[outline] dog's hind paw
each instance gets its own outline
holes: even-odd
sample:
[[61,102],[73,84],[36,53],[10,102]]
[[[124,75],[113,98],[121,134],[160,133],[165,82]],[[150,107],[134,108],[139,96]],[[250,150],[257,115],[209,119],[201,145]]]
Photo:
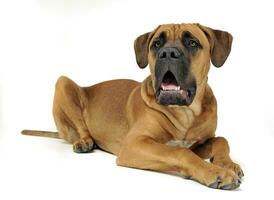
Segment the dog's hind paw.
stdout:
[[75,142],[74,141],[73,147],[73,151],[77,153],[87,153],[92,151],[94,146],[94,143],[91,137],[85,137],[80,139]]

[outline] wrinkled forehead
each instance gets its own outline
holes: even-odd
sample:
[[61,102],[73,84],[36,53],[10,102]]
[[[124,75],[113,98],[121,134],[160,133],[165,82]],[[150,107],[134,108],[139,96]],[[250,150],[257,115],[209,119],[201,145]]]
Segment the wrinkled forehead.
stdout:
[[187,32],[188,32],[200,41],[200,43],[205,45],[208,44],[208,40],[204,32],[195,24],[165,24],[158,27],[153,37],[153,38],[157,38],[158,37],[162,34],[164,34],[167,40],[170,41],[174,40],[174,41],[179,39],[180,41],[182,38],[184,33]]

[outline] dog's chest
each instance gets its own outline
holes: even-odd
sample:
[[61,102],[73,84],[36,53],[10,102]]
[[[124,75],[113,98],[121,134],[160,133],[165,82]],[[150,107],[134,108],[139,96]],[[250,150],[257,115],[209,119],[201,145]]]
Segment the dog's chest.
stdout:
[[198,141],[194,140],[170,140],[164,144],[166,144],[166,145],[174,147],[188,148],[192,146],[192,145]]

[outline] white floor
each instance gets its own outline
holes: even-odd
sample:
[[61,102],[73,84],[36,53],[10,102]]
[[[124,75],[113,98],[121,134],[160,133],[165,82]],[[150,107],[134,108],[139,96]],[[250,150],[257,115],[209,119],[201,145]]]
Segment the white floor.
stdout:
[[243,141],[241,136],[238,141],[235,137],[230,137],[232,156],[242,167],[245,173],[245,177],[239,189],[232,191],[227,191],[211,189],[194,182],[177,176],[154,172],[120,167],[116,166],[115,161],[115,156],[98,150],[88,154],[77,154],[72,152],[71,145],[57,139],[51,139],[25,136],[21,136],[18,129],[11,129],[8,133],[15,136],[4,138],[1,143],[0,160],[0,186],[2,199],[55,199],[59,198],[66,199],[80,199],[84,198],[95,199],[155,199],[200,198],[223,199],[259,197],[266,199],[271,199],[274,175],[273,172],[274,167],[273,162],[273,138],[268,138],[263,145],[258,144],[256,140],[249,138],[248,141]]

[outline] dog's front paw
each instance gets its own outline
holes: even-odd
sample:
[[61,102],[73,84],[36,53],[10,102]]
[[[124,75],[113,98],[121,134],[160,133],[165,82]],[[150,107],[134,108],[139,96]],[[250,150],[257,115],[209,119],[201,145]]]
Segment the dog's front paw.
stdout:
[[230,160],[222,158],[214,158],[210,161],[215,165],[217,165],[226,169],[230,169],[231,170],[237,175],[238,175],[239,178],[242,178],[244,175],[243,171],[240,166],[240,165],[237,164]]
[[201,183],[204,184],[209,187],[217,189],[232,190],[237,188],[240,186],[241,182],[239,178],[233,171],[217,166],[211,164],[207,166],[202,170],[199,170],[197,174],[196,175],[197,180]]
[[94,144],[93,139],[89,137],[85,137],[85,138],[80,139],[73,143],[73,151],[77,153],[87,153],[91,151],[92,151]]

